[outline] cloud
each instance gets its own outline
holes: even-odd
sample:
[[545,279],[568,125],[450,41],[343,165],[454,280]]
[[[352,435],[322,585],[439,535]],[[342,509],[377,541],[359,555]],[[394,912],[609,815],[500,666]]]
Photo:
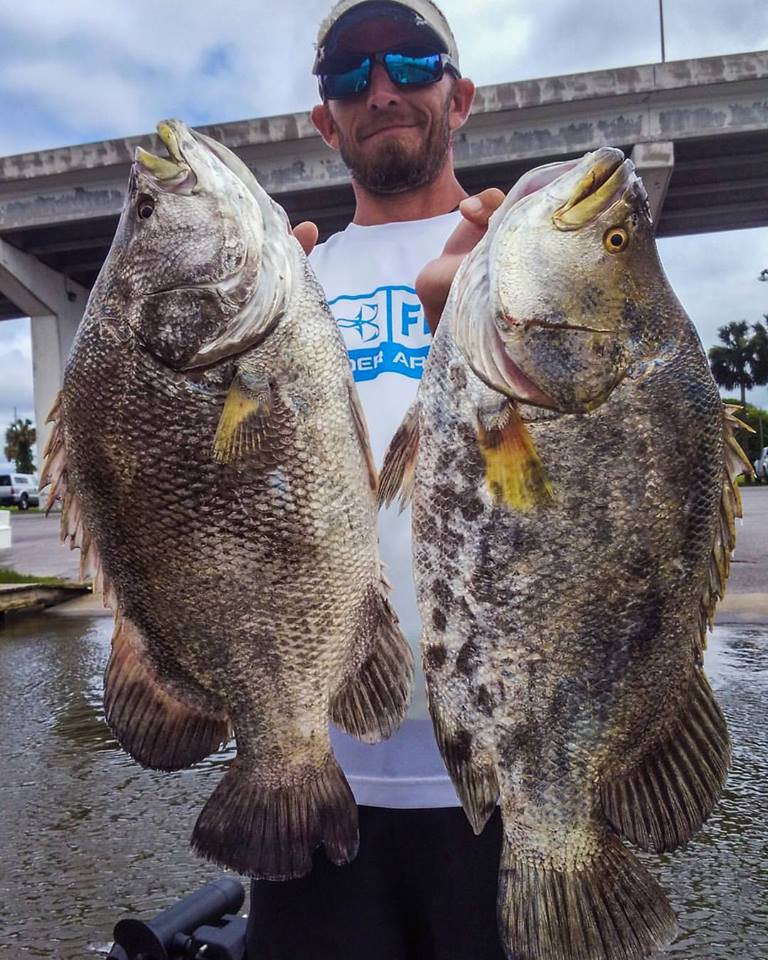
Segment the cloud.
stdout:
[[[759,272],[768,266],[768,229],[760,228],[703,235],[662,239],[658,245],[662,263],[674,290],[696,327],[705,350],[718,342],[717,329],[734,320],[746,320],[751,324],[762,319],[768,312],[768,283],[758,281]],[[768,409],[768,387],[760,387],[751,392],[748,397],[751,402]]]
[[[25,318],[16,320],[0,322],[0,448],[4,442],[5,428],[12,422],[14,407],[19,417],[35,421],[32,376],[31,343],[29,333],[29,320]],[[0,455],[0,460],[4,459],[4,455]]]
[[[308,109],[315,102],[316,88],[310,70],[317,27],[331,0],[297,0],[268,7],[253,0],[217,0],[215,5],[178,0],[134,0],[130,3],[105,3],[101,0],[69,0],[65,3],[27,0],[3,6],[0,36],[0,88],[3,92],[3,109],[0,113],[0,151],[7,153],[149,132],[160,118],[177,115],[193,123],[211,123]],[[638,0],[630,6],[610,0],[542,0],[535,6],[527,0],[443,0],[442,5],[458,39],[464,71],[480,85],[654,61],[659,58],[658,0]],[[668,58],[700,56],[768,47],[768,5],[761,0],[668,0],[665,12]]]
[[[332,0],[299,0],[268,6],[255,0],[216,0],[215,4],[170,0],[133,0],[129,3],[105,3],[101,0],[28,0],[3,5],[0,30],[0,155],[149,132],[162,117],[178,116],[193,124],[214,123],[309,109],[316,99],[316,84],[310,73],[316,29]],[[636,0],[631,6],[611,0],[541,0],[535,5],[526,0],[439,0],[458,40],[464,72],[481,85],[657,61],[659,57],[658,0]],[[768,286],[753,279],[768,263],[768,230],[664,240],[660,247],[666,270],[708,347],[716,340],[716,327],[743,316],[752,322],[768,311]],[[761,0],[667,0],[664,11],[668,60],[768,48],[768,4]],[[22,322],[0,322],[0,420],[14,405],[32,412],[28,335]],[[768,390],[754,392],[768,407]]]
[[[140,0],[127,4],[106,4],[92,0],[73,0],[61,5],[33,0],[4,9],[0,45],[0,85],[10,113],[0,112],[0,148],[21,151],[148,132],[162,117],[179,116],[193,123],[217,122],[306,109],[314,102],[316,86],[310,72],[315,31],[326,5],[315,0],[268,10],[251,0],[218,0],[214,17],[210,5],[166,0],[158,4]],[[23,131],[19,129],[20,105],[26,107]]]

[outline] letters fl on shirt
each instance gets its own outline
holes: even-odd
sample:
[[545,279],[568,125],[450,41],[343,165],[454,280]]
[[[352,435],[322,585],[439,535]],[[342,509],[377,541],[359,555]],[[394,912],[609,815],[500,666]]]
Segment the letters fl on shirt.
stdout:
[[349,295],[343,294],[328,302],[348,349],[349,359],[355,381],[359,382],[373,380],[382,373],[389,372],[420,380],[431,340],[430,331],[420,302],[414,289],[408,285],[380,286],[367,293]]

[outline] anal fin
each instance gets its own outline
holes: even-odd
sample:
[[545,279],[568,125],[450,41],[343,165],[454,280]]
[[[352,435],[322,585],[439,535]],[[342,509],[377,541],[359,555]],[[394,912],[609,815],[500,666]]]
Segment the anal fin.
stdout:
[[229,736],[229,723],[226,715],[209,702],[209,697],[201,689],[197,695],[201,702],[197,705],[173,695],[160,680],[142,655],[144,643],[139,630],[130,619],[117,615],[112,650],[105,676],[105,713],[107,722],[121,746],[144,767],[162,770],[174,770],[188,767],[216,751]]
[[725,721],[703,672],[697,668],[692,679],[689,702],[677,725],[666,738],[626,776],[606,782],[601,790],[605,815],[618,832],[643,849],[659,852],[674,849],[688,841],[704,822],[716,804],[724,785],[730,761],[730,745]]
[[412,692],[414,675],[413,653],[399,628],[396,616],[384,593],[383,583],[380,590],[372,589],[366,602],[362,629],[373,637],[373,646],[359,669],[336,694],[331,703],[331,719],[340,729],[366,743],[375,743],[389,737],[404,719]]

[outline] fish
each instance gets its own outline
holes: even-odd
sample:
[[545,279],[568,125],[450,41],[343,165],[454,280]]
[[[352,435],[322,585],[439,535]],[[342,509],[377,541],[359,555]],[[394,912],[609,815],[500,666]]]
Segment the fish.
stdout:
[[52,499],[62,498],[61,539],[81,549],[83,564],[117,615],[104,691],[105,718],[120,745],[144,767],[171,771],[195,765],[235,735],[236,753],[193,826],[192,845],[199,855],[252,877],[279,880],[305,875],[320,844],[334,864],[351,861],[358,847],[357,807],[329,741],[329,721],[367,743],[391,734],[405,714],[412,684],[413,660],[390,603],[377,545],[377,473],[341,334],[284,212],[262,189],[247,166],[222,144],[178,120],[166,120],[156,127],[167,157],[137,148],[124,205],[111,250],[93,288],[65,370],[44,468]]
[[440,749],[469,822],[479,835],[498,803],[503,821],[497,907],[501,944],[513,960],[638,960],[669,944],[676,934],[676,918],[665,891],[624,842],[658,854],[687,844],[715,806],[726,779],[731,749],[725,721],[702,667],[706,633],[724,589],[741,506],[736,478],[747,462],[733,433],[740,421],[722,403],[694,327],[668,283],[658,257],[646,192],[629,158],[607,146],[574,161],[538,168],[522,179],[491,218],[487,234],[465,258],[454,279],[414,404],[391,442],[380,475],[380,500],[412,502],[414,572],[423,629],[421,644],[430,712]]

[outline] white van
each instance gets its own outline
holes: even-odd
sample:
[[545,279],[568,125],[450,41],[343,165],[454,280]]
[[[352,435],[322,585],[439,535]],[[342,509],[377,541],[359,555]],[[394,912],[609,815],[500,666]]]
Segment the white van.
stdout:
[[39,507],[39,494],[36,477],[31,474],[22,474],[17,472],[12,464],[0,464],[0,507],[7,506],[17,506],[19,510],[25,511],[31,506]]

